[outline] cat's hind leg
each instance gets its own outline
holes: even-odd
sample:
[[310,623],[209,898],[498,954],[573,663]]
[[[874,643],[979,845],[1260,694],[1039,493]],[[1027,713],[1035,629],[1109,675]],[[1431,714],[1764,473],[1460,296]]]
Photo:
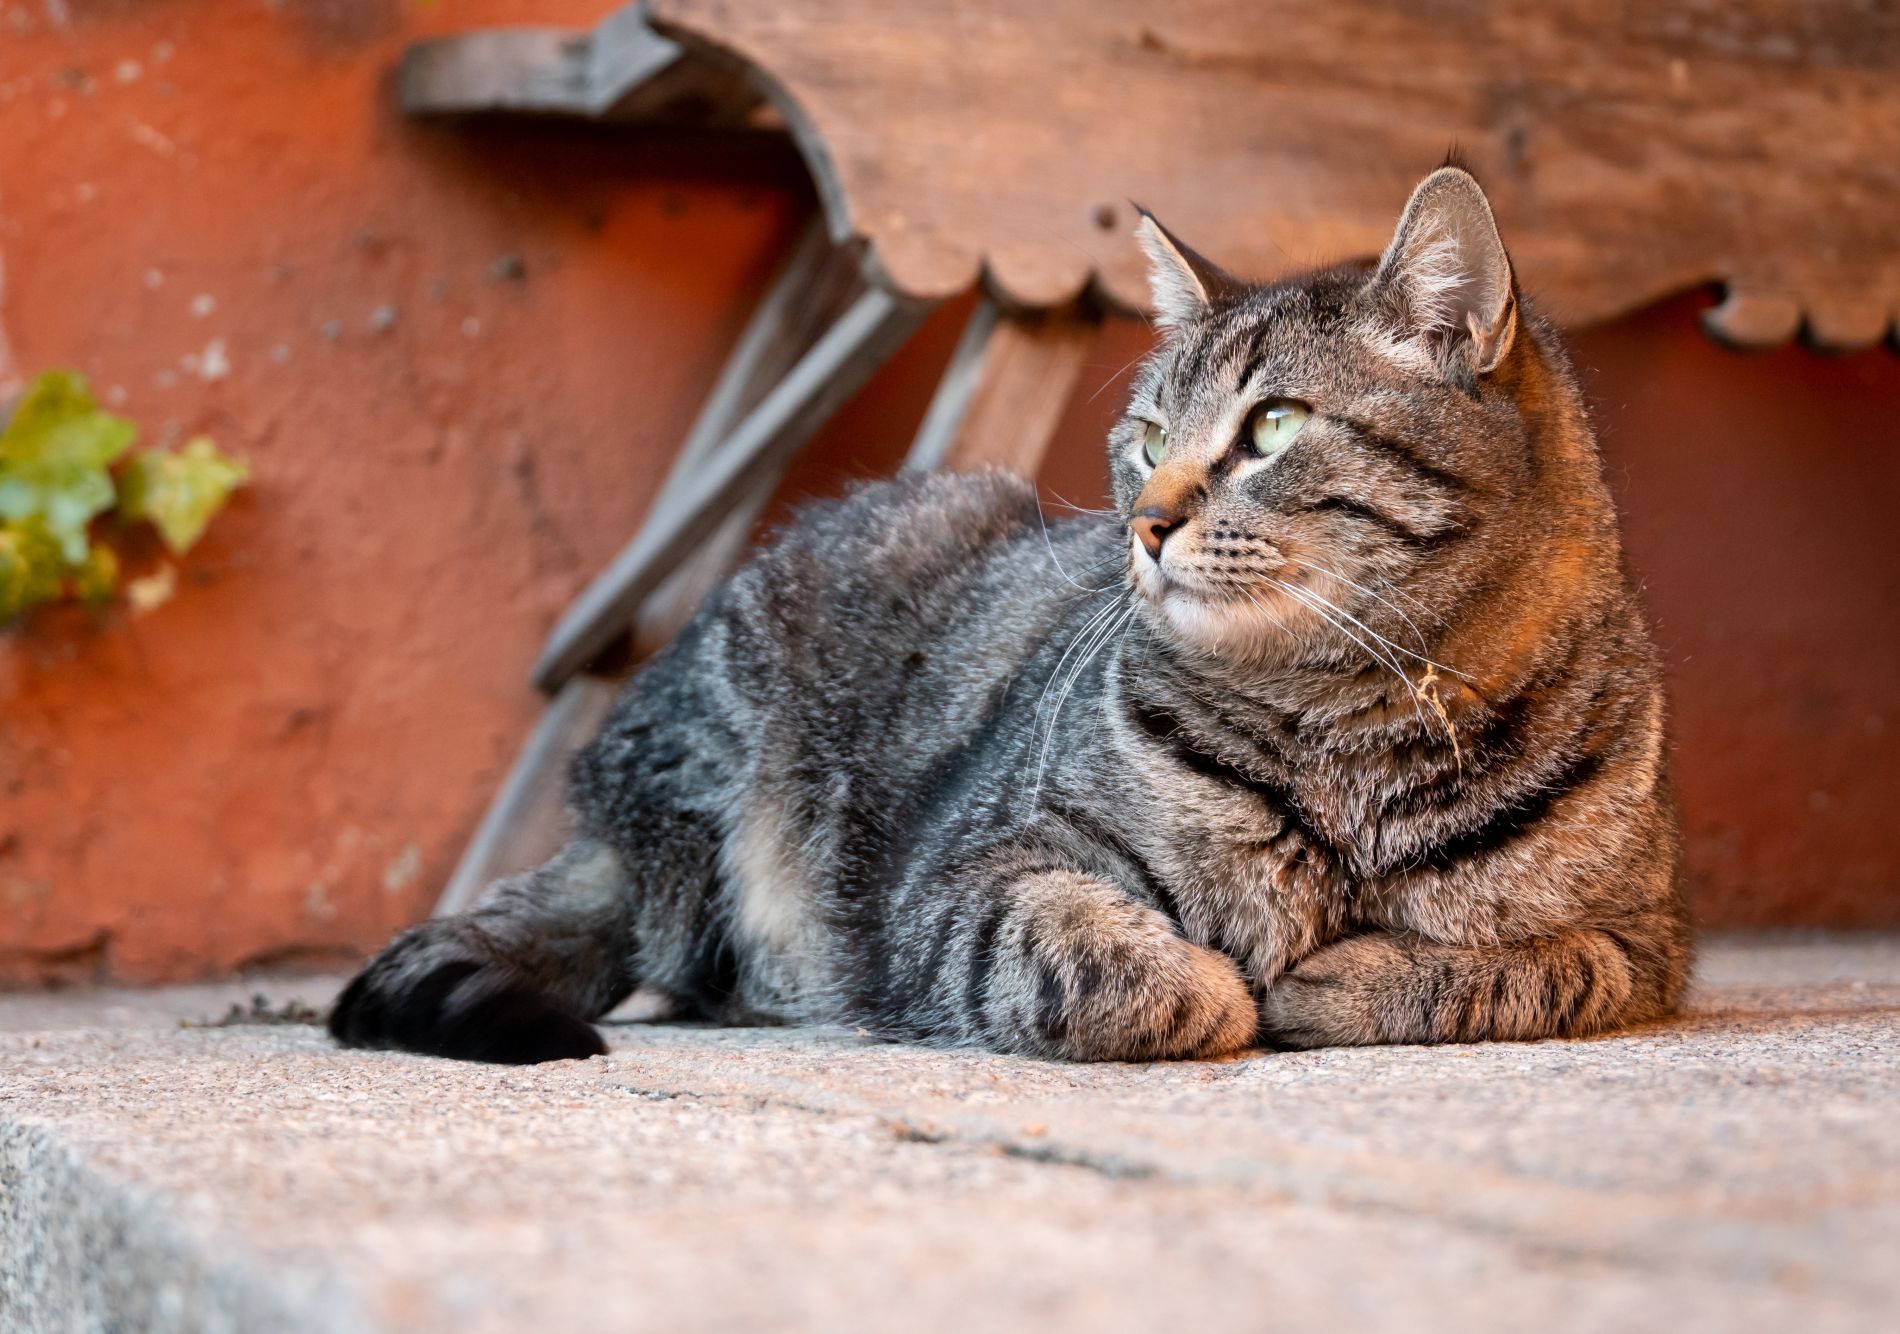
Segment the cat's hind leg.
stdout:
[[1274,982],[1261,1002],[1261,1032],[1264,1039],[1284,1047],[1523,1040],[1586,1035],[1664,1014],[1673,1006],[1687,967],[1687,945],[1674,937],[1652,939],[1640,931],[1614,933],[1592,929],[1562,929],[1544,937],[1494,944],[1455,946],[1408,934],[1376,932],[1350,937],[1318,949]]
[[431,919],[399,935],[347,986],[329,1017],[330,1032],[344,1046],[400,1049],[460,1059],[515,1064],[591,1056],[607,1049],[589,1021],[607,1012],[633,989],[633,908],[628,873],[619,855],[603,843],[580,837],[543,867],[498,883],[478,907],[463,914]]
[[1005,1051],[1079,1061],[1132,1061],[1210,1057],[1236,1052],[1250,1045],[1255,1033],[1255,1001],[1232,959],[1187,941],[1167,917],[1100,879],[1073,870],[1040,869],[985,883],[965,883],[946,922],[932,1000],[939,1034]]

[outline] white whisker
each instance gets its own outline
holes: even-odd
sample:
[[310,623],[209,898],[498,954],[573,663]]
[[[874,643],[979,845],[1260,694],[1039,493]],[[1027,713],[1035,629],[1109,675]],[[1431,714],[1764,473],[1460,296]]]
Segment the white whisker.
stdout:
[[[1423,707],[1419,688],[1404,671],[1398,659],[1386,655],[1342,625],[1325,608],[1333,606],[1318,595],[1278,580],[1268,579],[1273,584],[1302,602],[1324,619],[1341,635],[1364,650],[1378,663],[1394,673],[1406,687],[1421,725],[1429,731],[1430,725]],[[1447,732],[1455,749],[1457,745],[1455,734],[1451,732],[1448,719],[1444,719]],[[1390,642],[1374,632],[1366,631],[1382,644],[1390,646]]]
[[[1071,585],[1085,592],[1091,593],[1100,592],[1114,586],[1119,580],[1112,581],[1108,584],[1094,587],[1087,586],[1078,581],[1062,564],[1056,553],[1039,495],[1034,498],[1042,536],[1051,561],[1060,575]],[[1085,571],[1095,567],[1091,565],[1083,567]],[[1094,564],[1104,564],[1106,559]]]
[[1058,696],[1046,726],[1030,800],[1032,804],[1038,799],[1050,752],[1054,743],[1057,724],[1063,707],[1076,682],[1092,660],[1139,609],[1139,604],[1130,602],[1119,617],[1095,632],[1089,647],[1070,672]]
[[1340,617],[1350,622],[1360,630],[1396,653],[1401,653],[1427,666],[1464,679],[1471,679],[1463,673],[1421,654],[1405,648],[1375,631],[1314,590],[1301,588],[1275,579],[1268,580],[1284,589],[1305,594],[1323,604]]
[[[1356,591],[1381,603],[1401,617],[1417,638],[1421,649],[1427,647],[1429,642],[1417,624],[1401,606],[1368,587],[1346,576],[1341,572],[1302,556],[1296,559],[1296,563],[1323,574]],[[1386,586],[1399,596],[1404,597],[1423,613],[1443,624],[1443,618],[1432,612],[1416,599],[1385,579]]]
[[1111,600],[1102,608],[1092,613],[1071,639],[1056,663],[1038,699],[1035,716],[1039,719],[1051,688],[1061,675],[1063,667],[1095,626],[1113,614],[1119,604]]

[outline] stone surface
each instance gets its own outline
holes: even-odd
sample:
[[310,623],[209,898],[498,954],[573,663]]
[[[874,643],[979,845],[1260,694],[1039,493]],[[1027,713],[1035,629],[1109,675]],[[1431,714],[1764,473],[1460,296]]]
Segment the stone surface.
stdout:
[[[607,1058],[509,1070],[334,1048],[310,1026],[179,1027],[226,1013],[241,987],[0,998],[0,1327],[12,1329],[933,1329],[1142,1330],[1196,1323],[1248,1328],[1865,1330],[1890,1319],[1900,1291],[1891,1253],[1900,1215],[1900,937],[1720,941],[1708,947],[1692,1010],[1678,1021],[1613,1038],[1569,1043],[1260,1054],[1221,1063],[1083,1067],[891,1046],[851,1033],[616,1025]],[[323,1001],[333,983],[268,984],[271,998]]]

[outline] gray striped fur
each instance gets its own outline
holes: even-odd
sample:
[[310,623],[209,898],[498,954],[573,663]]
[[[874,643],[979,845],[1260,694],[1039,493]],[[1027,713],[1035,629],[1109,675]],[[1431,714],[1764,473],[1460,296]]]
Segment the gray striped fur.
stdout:
[[[477,910],[405,932],[350,986],[331,1021],[340,1040],[504,1061],[584,1055],[600,1046],[588,1024],[641,984],[713,1020],[856,1024],[896,1038],[1082,1060],[1213,1056],[1250,1046],[1523,1039],[1588,1033],[1664,1014],[1676,1004],[1689,966],[1657,661],[1629,578],[1580,391],[1555,336],[1518,298],[1484,198],[1468,175],[1447,167],[1421,185],[1384,260],[1260,288],[1234,281],[1153,228],[1165,338],[1136,381],[1128,413],[1107,440],[1116,509],[1045,524],[1030,486],[1002,475],[903,477],[812,508],[730,580],[634,682],[572,771],[576,842],[546,868],[501,884]],[[1263,397],[1301,399],[1313,413],[1292,447],[1264,462],[1238,448],[1235,425]],[[1130,535],[1128,516],[1162,496],[1180,518],[1157,565]],[[1146,418],[1170,428],[1161,469],[1140,456]]]

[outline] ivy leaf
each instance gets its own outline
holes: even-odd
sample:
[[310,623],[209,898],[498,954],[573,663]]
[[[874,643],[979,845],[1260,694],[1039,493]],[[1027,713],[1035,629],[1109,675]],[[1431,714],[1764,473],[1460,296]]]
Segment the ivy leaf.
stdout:
[[53,600],[60,592],[63,560],[60,547],[42,518],[32,517],[0,524],[0,624],[10,621],[35,605]]
[[83,565],[88,554],[87,527],[92,518],[113,505],[115,489],[107,467],[130,447],[137,429],[130,421],[99,410],[82,376],[72,372],[48,372],[34,379],[0,434],[0,518],[17,524],[36,517],[41,519],[67,565]]
[[233,491],[249,477],[246,465],[219,452],[209,437],[196,437],[175,454],[156,450],[143,451],[133,458],[121,476],[120,512],[129,518],[146,518],[156,526],[168,549],[181,556],[198,540],[212,517],[224,506]]
[[103,605],[111,600],[119,579],[121,563],[116,553],[111,547],[102,543],[91,546],[85,562],[71,573],[75,595],[94,606]]

